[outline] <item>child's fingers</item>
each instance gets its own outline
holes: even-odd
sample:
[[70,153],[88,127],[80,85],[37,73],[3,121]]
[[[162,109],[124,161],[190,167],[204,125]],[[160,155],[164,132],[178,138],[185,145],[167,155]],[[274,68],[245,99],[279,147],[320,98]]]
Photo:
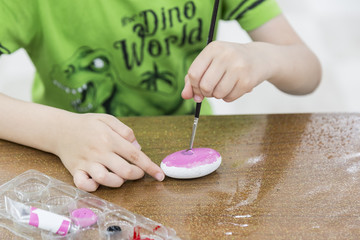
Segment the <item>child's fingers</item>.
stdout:
[[132,164],[130,164],[125,160],[121,158],[121,157],[114,153],[113,153],[108,156],[104,162],[103,162],[106,167],[107,168],[119,176],[123,179],[128,180],[134,180],[142,178],[144,175],[144,171],[140,168],[139,167]]
[[204,97],[201,92],[200,88],[200,84],[201,78],[199,78],[194,76],[190,73],[188,73],[189,81],[190,81],[193,94],[194,101],[198,103],[200,103],[203,99]]
[[96,190],[97,189],[99,185],[96,181],[89,177],[89,175],[85,172],[81,170],[75,170],[74,174],[73,175],[73,179],[75,184],[78,188],[88,192],[92,192]]
[[234,88],[233,89],[228,95],[223,98],[223,100],[227,102],[231,102],[239,98],[245,94],[246,93],[252,91],[246,90],[243,89],[241,85],[242,85],[240,81],[237,81]]
[[130,142],[132,142],[136,141],[135,135],[132,129],[120,121],[120,120],[113,116],[105,114],[103,114],[101,120],[107,125],[114,131],[124,138]]
[[136,139],[135,135],[132,129],[120,121],[120,120],[113,116],[109,115],[103,114],[101,120],[114,131],[124,138],[130,142],[137,148],[140,150],[141,150],[141,146]]
[[122,138],[118,137],[120,138],[114,138],[118,140],[114,141],[113,151],[120,156],[129,162],[137,166],[153,177],[159,181],[163,180],[165,176],[161,168],[156,164],[149,159],[145,154],[130,143]]
[[211,97],[213,96],[213,92],[218,83],[220,82],[225,73],[225,68],[223,64],[224,63],[221,63],[219,59],[214,59],[210,65],[207,69],[199,83],[200,93],[201,91],[202,96],[207,97]]
[[120,187],[125,181],[125,180],[116,174],[111,172],[107,169],[102,164],[98,163],[94,163],[89,166],[86,169],[89,174],[93,180],[102,185],[110,187]]
[[222,78],[218,84],[216,86],[212,94],[212,97],[214,97],[218,99],[222,99],[228,95],[229,95],[232,90],[236,88],[235,87],[237,82],[237,77],[235,73],[233,72],[227,71],[222,77]]
[[193,98],[194,94],[193,93],[192,87],[190,82],[189,77],[187,74],[185,77],[185,83],[184,88],[181,95],[184,99],[189,99]]
[[138,142],[137,140],[136,140],[131,143],[139,150],[141,150],[142,147],[141,146]]
[[188,71],[188,75],[192,88],[195,102],[201,102],[204,96],[202,94],[200,88],[200,83],[205,73],[211,64],[213,60],[214,54],[213,47],[209,47],[209,44],[195,59],[191,65]]

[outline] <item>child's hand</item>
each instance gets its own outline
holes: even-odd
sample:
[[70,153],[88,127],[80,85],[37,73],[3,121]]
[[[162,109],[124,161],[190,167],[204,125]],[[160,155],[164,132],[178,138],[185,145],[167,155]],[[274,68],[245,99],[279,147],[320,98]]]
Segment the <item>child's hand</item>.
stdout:
[[269,71],[271,63],[267,62],[263,54],[257,50],[255,44],[242,44],[216,41],[211,43],[199,54],[190,67],[188,73],[185,77],[185,86],[182,93],[183,99],[189,99],[193,98],[197,102],[201,102],[204,97],[214,97],[229,102],[233,101],[252,90],[256,86],[265,80],[269,76]]
[[133,180],[142,178],[145,172],[149,174],[161,182],[164,178],[164,174],[160,167],[154,163],[140,150],[140,146],[137,142],[133,131],[116,118],[112,116],[104,114],[76,114],[70,113],[69,117],[59,125],[59,129],[58,142],[56,146],[56,153],[61,159],[63,163],[73,176],[75,185],[81,189],[88,191],[95,191],[100,184],[111,187],[119,187],[127,180]]
[[255,87],[266,80],[283,92],[296,95],[303,95],[313,92],[319,84],[321,79],[321,66],[319,61],[312,51],[305,44],[292,28],[284,16],[281,14],[252,31],[248,32],[253,42],[245,44],[216,41],[209,43],[192,63],[185,78],[185,86],[182,93],[182,98],[187,99],[193,98],[197,102],[201,102],[204,97],[214,97],[229,102],[234,100],[251,91]]

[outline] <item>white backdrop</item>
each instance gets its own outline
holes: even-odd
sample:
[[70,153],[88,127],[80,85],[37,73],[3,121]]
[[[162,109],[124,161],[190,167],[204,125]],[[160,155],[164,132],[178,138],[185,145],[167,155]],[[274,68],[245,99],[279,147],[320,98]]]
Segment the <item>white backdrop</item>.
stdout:
[[[357,26],[360,21],[360,1],[356,0],[278,0],[278,1],[286,16],[295,29],[309,46],[319,57],[323,68],[323,80],[318,89],[312,94],[305,96],[291,96],[281,92],[268,83],[261,84],[250,93],[231,103],[226,103],[221,100],[210,99],[210,103],[214,106],[214,114],[239,114],[272,113],[319,112],[360,112],[360,27]],[[10,55],[0,57],[0,92],[25,100],[30,101],[32,80],[35,70],[24,50],[20,50]],[[248,42],[249,38],[245,32],[241,30],[236,22],[221,22],[219,28],[218,39],[236,42]]]

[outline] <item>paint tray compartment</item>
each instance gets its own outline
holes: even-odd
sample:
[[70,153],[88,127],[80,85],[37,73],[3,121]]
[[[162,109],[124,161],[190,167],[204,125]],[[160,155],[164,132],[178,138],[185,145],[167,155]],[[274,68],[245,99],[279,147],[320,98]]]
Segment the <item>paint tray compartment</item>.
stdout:
[[[8,239],[53,239],[57,240],[72,239],[127,239],[138,240],[142,239],[153,240],[178,240],[175,230],[172,229],[143,216],[131,212],[121,207],[106,201],[87,192],[83,191],[35,170],[29,170],[0,186],[0,227]],[[48,226],[60,221],[62,230],[66,227],[66,231],[55,231]]]

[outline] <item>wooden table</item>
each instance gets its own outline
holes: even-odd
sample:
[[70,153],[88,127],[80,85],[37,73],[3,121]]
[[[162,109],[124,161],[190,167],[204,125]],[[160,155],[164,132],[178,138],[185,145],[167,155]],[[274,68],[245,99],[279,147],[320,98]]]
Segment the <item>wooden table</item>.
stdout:
[[[176,180],[168,178],[163,182],[157,182],[148,176],[138,181],[130,181],[118,189],[101,187],[94,194],[134,212],[145,216],[175,229],[182,239],[360,239],[360,114],[297,114],[273,115],[205,116],[200,118],[194,147],[209,147],[221,152],[223,162],[219,169],[211,175],[196,180]],[[164,157],[172,152],[187,148],[193,121],[193,116],[122,118],[123,122],[133,128],[144,152],[155,162],[159,164]],[[5,141],[0,141],[0,183],[4,183],[19,174],[29,169],[36,169],[62,181],[73,185],[72,178],[56,156]]]

